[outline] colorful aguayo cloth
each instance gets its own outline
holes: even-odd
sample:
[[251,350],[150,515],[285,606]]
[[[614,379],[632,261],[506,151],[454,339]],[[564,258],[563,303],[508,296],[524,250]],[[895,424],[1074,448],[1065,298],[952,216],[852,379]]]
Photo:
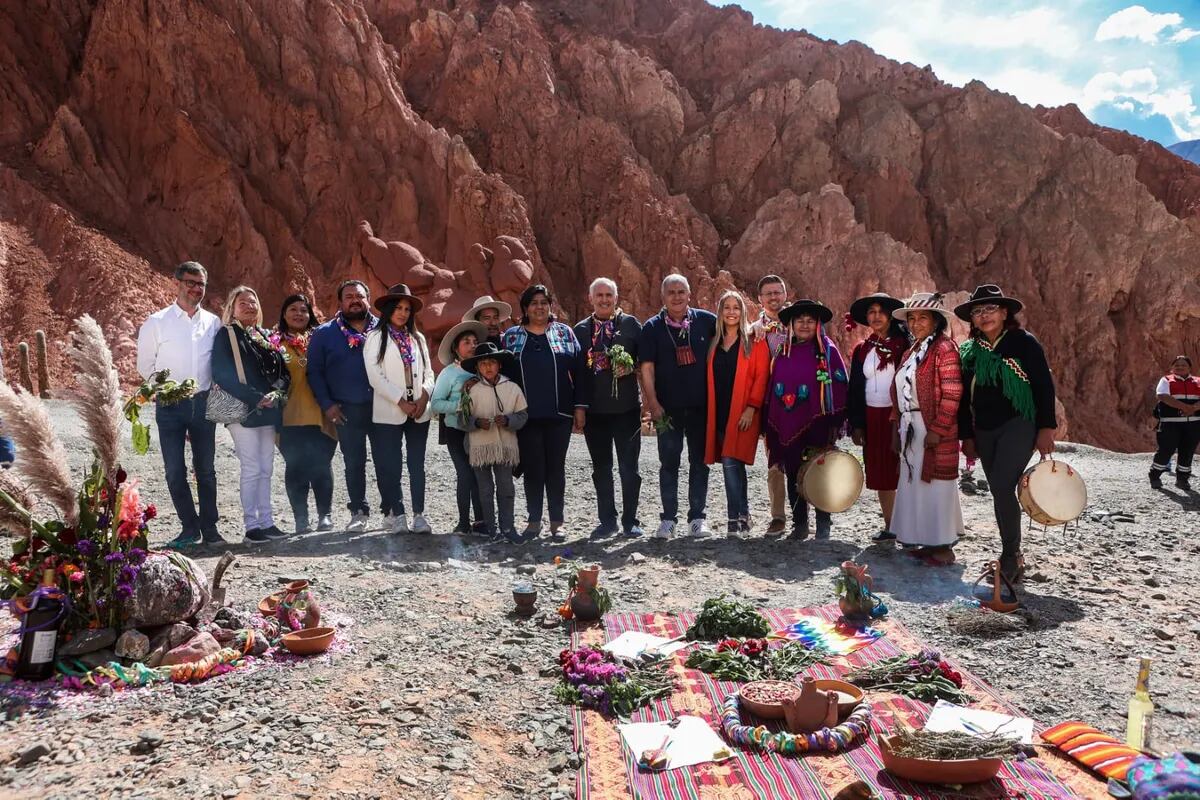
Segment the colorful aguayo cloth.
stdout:
[[801,642],[810,648],[822,648],[839,655],[849,655],[876,641],[884,635],[882,630],[872,627],[855,628],[816,616],[804,616],[783,629],[774,631],[771,637]]
[[[576,800],[757,800],[828,799],[854,781],[864,781],[887,800],[985,798],[1040,800],[1107,797],[1104,785],[1052,750],[1037,760],[1006,764],[995,781],[958,788],[905,782],[883,772],[875,733],[891,731],[901,722],[921,728],[930,708],[926,703],[881,692],[867,695],[874,703],[873,733],[868,741],[840,754],[786,757],[731,748],[735,758],[656,774],[638,769],[636,755],[625,751],[615,724],[593,711],[570,707],[574,728],[574,744],[586,757],[577,781]],[[634,713],[633,721],[664,721],[685,713],[704,717],[719,730],[720,707],[725,697],[736,689],[737,683],[713,680],[704,673],[682,667],[689,649],[673,654],[670,663],[678,687],[674,694]],[[669,638],[681,636],[695,615],[609,613],[602,626],[576,627],[571,646],[599,645],[631,629]],[[816,666],[808,673],[818,677],[837,677],[848,669],[921,648],[923,644],[895,620],[878,624],[885,636],[828,666]],[[835,605],[812,609],[765,610],[773,630],[783,630],[805,616],[816,616],[831,622],[840,614]],[[1007,714],[1018,713],[982,682],[954,663],[965,679],[965,688],[979,700],[973,706]]]

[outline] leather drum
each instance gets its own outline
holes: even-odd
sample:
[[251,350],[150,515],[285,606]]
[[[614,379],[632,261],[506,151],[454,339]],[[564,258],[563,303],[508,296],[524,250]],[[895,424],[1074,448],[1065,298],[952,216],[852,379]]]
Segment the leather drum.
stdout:
[[1064,462],[1050,458],[1042,461],[1025,471],[1018,485],[1018,499],[1023,509],[1034,521],[1047,526],[1065,525],[1079,517],[1087,506],[1087,491],[1085,483],[1077,471]]
[[797,488],[801,496],[819,510],[831,513],[839,513],[848,510],[858,499],[864,486],[864,471],[857,457],[836,447],[821,452],[803,464],[797,474]]

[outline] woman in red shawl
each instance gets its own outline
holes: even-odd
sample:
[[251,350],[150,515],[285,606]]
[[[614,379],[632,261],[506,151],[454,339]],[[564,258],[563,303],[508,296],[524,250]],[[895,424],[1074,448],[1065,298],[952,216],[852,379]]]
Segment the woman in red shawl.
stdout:
[[957,419],[962,389],[959,350],[947,334],[950,318],[940,294],[918,293],[892,314],[906,321],[915,343],[904,355],[893,385],[894,418],[898,423],[896,447],[902,461],[892,526],[900,542],[917,555],[936,563],[949,564],[955,561],[953,546],[964,532],[958,485],[959,444]]
[[[804,462],[813,452],[828,448],[842,435],[845,426],[848,377],[842,357],[831,339],[825,334],[824,327],[832,318],[832,311],[818,301],[804,299],[796,301],[780,311],[779,319],[789,330],[789,336],[773,362],[769,386],[766,440],[769,466],[778,465],[786,476],[788,499],[793,510],[792,537],[803,538],[809,534],[808,507],[797,488],[797,475]],[[817,538],[828,538],[831,531],[831,515],[827,512],[816,510]]]
[[883,529],[873,538],[877,542],[895,540],[891,522],[899,475],[899,456],[893,449],[893,431],[891,391],[896,369],[909,345],[907,330],[902,322],[894,318],[892,313],[903,305],[903,301],[884,293],[877,293],[857,299],[851,304],[846,323],[847,331],[853,330],[855,322],[870,328],[871,334],[854,348],[851,359],[849,384],[848,417],[854,443],[863,448],[866,488],[877,492],[884,520]]

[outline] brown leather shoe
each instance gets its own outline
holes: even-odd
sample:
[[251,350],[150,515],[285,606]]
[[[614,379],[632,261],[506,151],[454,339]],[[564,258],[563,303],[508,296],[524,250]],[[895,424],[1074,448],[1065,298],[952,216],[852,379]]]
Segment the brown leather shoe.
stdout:
[[780,536],[785,532],[786,526],[786,521],[778,518],[774,518],[770,522],[765,532],[766,536]]

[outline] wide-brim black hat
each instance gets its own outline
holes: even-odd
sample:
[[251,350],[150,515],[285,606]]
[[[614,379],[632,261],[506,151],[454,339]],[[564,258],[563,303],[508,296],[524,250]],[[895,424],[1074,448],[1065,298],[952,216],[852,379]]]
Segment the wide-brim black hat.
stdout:
[[382,313],[383,306],[392,301],[403,299],[409,300],[412,312],[414,313],[420,310],[423,305],[423,301],[419,298],[412,294],[408,286],[404,282],[390,287],[387,293],[381,296],[374,301],[375,308]]
[[976,287],[970,298],[965,302],[953,308],[955,315],[964,321],[971,322],[971,311],[976,305],[993,304],[1008,308],[1011,314],[1019,312],[1023,307],[1023,303],[1015,298],[1005,296],[1000,288],[993,284],[985,284]]
[[904,305],[904,301],[883,292],[879,292],[856,299],[850,306],[849,313],[852,319],[859,324],[867,327],[868,323],[866,315],[872,305],[877,304],[882,308],[886,315],[891,316],[892,312]]
[[477,372],[477,367],[480,361],[490,359],[500,361],[502,365],[511,363],[515,355],[510,351],[499,348],[494,342],[480,342],[476,347],[473,355],[461,362],[460,366],[465,370],[473,373]]
[[785,325],[789,325],[796,316],[802,313],[808,313],[823,323],[829,323],[833,317],[833,311],[818,301],[809,299],[799,299],[785,307],[779,313],[779,321]]

